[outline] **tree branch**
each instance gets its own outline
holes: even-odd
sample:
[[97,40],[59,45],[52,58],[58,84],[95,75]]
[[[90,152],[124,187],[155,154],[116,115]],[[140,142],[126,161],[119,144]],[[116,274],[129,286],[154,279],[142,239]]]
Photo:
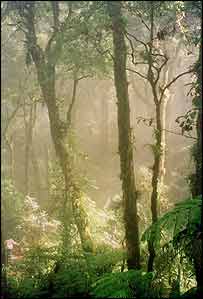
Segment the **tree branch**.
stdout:
[[[154,122],[153,118],[147,118],[141,117],[137,117],[137,122],[138,124],[141,120],[142,121],[144,125],[148,127],[152,127],[152,126]],[[166,129],[162,129],[162,131],[166,131],[166,132],[174,134],[179,136],[183,136],[183,137],[195,140],[199,139],[190,135],[187,135],[180,133],[170,130]]]
[[[59,53],[62,47],[60,42],[57,42],[57,39],[60,35],[63,36],[64,32],[69,21],[71,17],[72,13],[72,3],[69,4],[69,10],[68,14],[63,23],[60,24],[59,19],[59,2],[57,1],[52,1],[52,6],[54,22],[54,30],[52,35],[48,41],[45,50],[45,52],[50,59],[51,59],[53,64],[57,63],[56,62],[56,56],[60,55],[51,55],[51,53],[55,53],[58,51]],[[54,41],[56,41],[56,42],[53,48],[53,45]],[[53,59],[54,57],[52,56],[55,56],[54,62]]]
[[163,130],[170,133],[181,136],[183,136],[183,137],[192,139],[196,140],[199,139],[190,135],[187,135],[176,132],[166,129],[161,129]]
[[148,78],[142,74],[137,71],[134,70],[129,68],[126,68],[126,70],[134,73],[138,75],[143,78],[143,79],[148,80]]
[[66,117],[67,127],[69,128],[71,124],[71,120],[73,107],[76,100],[76,94],[78,82],[79,82],[77,78],[76,79],[76,75],[73,82],[73,89],[71,102],[68,109]]
[[158,69],[160,70],[157,72],[157,78],[155,80],[155,84],[157,84],[159,80],[161,72],[164,67],[167,63],[168,62],[168,58],[165,56],[164,55],[165,59],[165,60]]
[[145,47],[147,54],[148,52],[148,48],[147,44],[140,40],[136,38],[137,37],[132,34],[126,31],[124,33],[127,38],[127,35],[131,37],[141,44]]
[[6,138],[6,134],[11,122],[14,118],[16,115],[18,111],[22,106],[22,104],[20,104],[20,99],[19,101],[16,108],[14,110],[9,118],[8,118],[6,127],[4,128],[3,133],[4,134],[2,134],[4,138]]
[[92,75],[90,74],[88,75],[84,75],[78,78],[77,80],[79,81],[83,79],[92,77]]
[[167,89],[181,77],[188,74],[193,72],[194,70],[192,69],[187,71],[186,71],[182,73],[181,73],[174,78],[166,85],[165,86],[162,90],[160,97],[160,101],[161,101],[165,91]]

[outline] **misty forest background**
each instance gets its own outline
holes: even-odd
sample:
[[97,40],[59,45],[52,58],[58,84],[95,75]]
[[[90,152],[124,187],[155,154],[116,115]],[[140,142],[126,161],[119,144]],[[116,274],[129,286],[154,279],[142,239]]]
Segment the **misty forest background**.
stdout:
[[[201,32],[202,1],[1,1],[2,30],[1,51],[1,105],[2,181],[1,220],[2,298],[60,298],[79,297],[102,298],[203,298],[203,224],[202,191],[202,82],[201,58],[202,53]],[[12,238],[16,243],[11,253],[6,246],[6,242]]]

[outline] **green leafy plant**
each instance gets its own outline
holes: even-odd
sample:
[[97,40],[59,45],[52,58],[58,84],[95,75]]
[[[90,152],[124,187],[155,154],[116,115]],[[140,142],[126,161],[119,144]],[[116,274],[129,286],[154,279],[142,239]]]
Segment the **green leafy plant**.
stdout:
[[159,297],[158,293],[154,293],[151,288],[152,284],[153,274],[151,273],[146,273],[141,270],[139,271],[131,270],[126,272],[118,272],[105,275],[93,284],[92,287],[91,293],[94,297],[99,298],[157,298]]
[[201,197],[196,198],[188,199],[179,203],[177,203],[173,209],[163,215],[156,223],[152,225],[146,230],[142,236],[142,241],[147,241],[152,237],[154,241],[157,246],[167,244],[169,241],[177,239],[176,237],[187,228],[192,230],[198,225],[200,221],[200,217]]
[[21,222],[22,218],[24,201],[23,196],[20,192],[18,192],[10,180],[2,180],[1,186],[2,188],[2,198],[1,202],[2,214],[2,223],[3,235],[3,239],[14,238],[12,239],[16,238],[19,239],[20,236],[17,227]]
[[166,288],[172,289],[175,279],[179,284],[179,291],[186,291],[195,285],[195,277],[194,260],[199,260],[201,256],[199,248],[198,232],[200,223],[201,205],[201,197],[189,199],[176,204],[174,208],[160,217],[158,221],[147,229],[142,236],[142,241],[147,241],[152,238],[156,247],[157,255],[155,262],[155,271],[156,279],[158,279],[164,283]]

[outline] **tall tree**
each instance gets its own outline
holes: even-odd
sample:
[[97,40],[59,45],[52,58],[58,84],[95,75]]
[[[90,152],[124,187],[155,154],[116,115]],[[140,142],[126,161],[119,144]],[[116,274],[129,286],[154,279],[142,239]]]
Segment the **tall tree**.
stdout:
[[130,110],[129,103],[128,86],[126,70],[126,64],[127,54],[124,35],[125,27],[121,9],[121,1],[109,1],[107,4],[109,14],[112,24],[114,55],[114,79],[117,97],[118,113],[119,148],[121,175],[124,204],[125,238],[126,236],[127,254],[127,259],[128,269],[140,269],[140,254],[139,231],[138,223],[137,202],[137,192],[135,184],[133,157],[132,132],[130,125]]
[[67,142],[68,131],[69,129],[70,114],[67,112],[67,118],[65,121],[60,118],[60,116],[56,92],[56,69],[57,63],[61,55],[63,44],[63,39],[67,28],[70,24],[72,19],[72,2],[68,3],[69,8],[68,15],[63,22],[60,22],[60,12],[59,2],[55,1],[46,3],[51,6],[51,8],[53,19],[53,31],[44,49],[39,45],[37,36],[36,21],[37,3],[30,1],[15,1],[15,7],[20,18],[22,28],[26,38],[27,57],[32,59],[35,65],[39,83],[42,93],[44,101],[47,105],[50,124],[51,134],[57,155],[59,159],[65,182],[64,205],[64,219],[66,215],[67,204],[72,209],[80,237],[82,246],[85,252],[93,252],[93,244],[89,232],[87,228],[88,224],[86,214],[78,199],[80,196],[80,191],[74,180],[72,170],[71,159]]
[[[29,179],[30,159],[32,147],[33,135],[33,130],[35,125],[36,117],[36,110],[37,106],[36,105],[37,103],[32,101],[34,100],[31,97],[31,103],[29,108],[29,112],[26,111],[26,104],[25,102],[23,108],[24,116],[25,136],[25,175],[24,194],[27,195],[28,195],[30,190],[29,187]],[[28,118],[27,115],[27,114],[28,114]]]
[[[182,32],[184,35],[185,41],[187,48],[191,45],[198,47],[199,51],[198,58],[193,67],[193,73],[196,79],[191,84],[191,88],[188,94],[192,95],[193,103],[192,101],[193,107],[185,115],[178,117],[177,121],[180,125],[183,131],[190,132],[194,127],[196,131],[196,141],[193,146],[192,151],[192,155],[195,167],[194,172],[189,176],[189,180],[192,197],[202,196],[202,67],[201,63],[202,59],[201,26],[199,26],[202,14],[202,1],[189,1],[184,3],[184,13],[183,24],[181,24]],[[199,226],[196,231],[196,235],[194,237],[193,244],[192,257],[196,276],[197,286],[197,297],[202,299],[203,289],[203,284],[202,280],[203,274],[203,199],[202,197],[201,216]],[[191,30],[187,30],[187,28],[192,28]]]
[[193,243],[193,258],[194,266],[196,274],[197,288],[197,298],[202,298],[203,292],[203,279],[202,281],[203,273],[203,208],[202,185],[202,51],[201,32],[201,28],[196,22],[200,22],[202,15],[202,1],[197,1],[193,2],[191,1],[187,1],[184,6],[186,23],[188,27],[191,25],[190,21],[187,22],[187,18],[188,19],[195,23],[196,26],[192,27],[192,30],[188,32],[185,29],[185,38],[188,45],[191,43],[199,48],[199,53],[198,58],[194,66],[195,83],[193,81],[190,91],[193,98],[193,109],[187,112],[183,119],[182,125],[185,130],[190,131],[195,125],[197,139],[194,145],[193,144],[192,154],[195,165],[195,169],[194,173],[190,177],[190,184],[191,192],[193,197],[201,196],[202,198],[201,213],[200,224],[197,230],[195,240]]
[[[147,24],[143,19],[142,14],[139,16],[147,28],[148,38],[150,40],[144,41],[139,39],[133,34],[126,31],[126,36],[129,41],[132,52],[132,62],[133,68],[126,68],[130,71],[141,77],[143,79],[147,80],[151,88],[153,101],[155,106],[155,126],[154,130],[155,142],[152,146],[154,158],[154,163],[152,169],[152,185],[151,204],[152,224],[157,221],[159,214],[158,203],[162,186],[163,186],[165,171],[166,132],[166,110],[168,101],[170,96],[169,91],[170,87],[181,77],[191,72],[191,70],[187,70],[169,79],[168,76],[168,64],[169,58],[166,53],[164,53],[163,41],[176,33],[173,27],[169,22],[167,29],[160,29],[156,34],[155,20],[156,14],[160,12],[164,8],[162,3],[158,1],[150,1],[144,4],[141,4],[141,8],[143,12],[143,15],[147,15]],[[148,245],[149,251],[148,270],[149,272],[153,271],[153,265],[155,257],[155,250],[153,244],[153,240],[149,240]],[[137,53],[133,43],[133,41],[142,47],[143,51],[138,50]],[[138,65],[145,65],[144,72],[136,69]],[[154,119],[149,119],[149,125],[151,126]],[[140,55],[138,62],[135,58],[136,54]],[[135,4],[135,12],[137,8]]]

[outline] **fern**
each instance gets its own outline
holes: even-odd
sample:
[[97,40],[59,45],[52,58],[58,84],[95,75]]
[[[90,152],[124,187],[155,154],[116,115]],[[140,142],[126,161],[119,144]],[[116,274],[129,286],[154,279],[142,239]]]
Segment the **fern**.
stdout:
[[152,239],[156,247],[166,244],[171,241],[176,239],[185,229],[193,231],[194,227],[198,226],[200,221],[201,205],[202,200],[201,197],[199,197],[192,199],[188,199],[182,202],[176,204],[174,208],[170,211],[163,215],[156,223],[152,225],[146,230],[142,236],[142,241],[147,241]]
[[137,296],[140,298],[153,298],[153,297],[157,298],[157,293],[155,297],[152,291],[151,286],[152,279],[153,277],[152,273],[146,273],[141,270],[137,271],[133,270],[130,270],[126,272],[118,272],[104,275],[101,279],[97,280],[92,286],[91,295],[96,298],[136,298]]

